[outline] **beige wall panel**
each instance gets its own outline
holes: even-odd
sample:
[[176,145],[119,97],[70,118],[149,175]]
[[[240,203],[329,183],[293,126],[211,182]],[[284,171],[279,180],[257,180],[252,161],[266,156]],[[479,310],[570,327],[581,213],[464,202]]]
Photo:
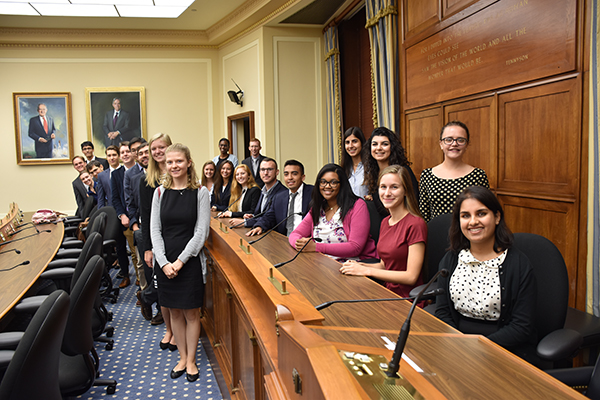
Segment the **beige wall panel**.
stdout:
[[278,145],[277,157],[279,164],[283,166],[284,161],[292,158],[297,159],[304,164],[307,183],[313,183],[318,171],[323,166],[322,125],[321,76],[320,40],[316,38],[302,38],[274,37],[274,69],[275,135]]
[[[21,49],[10,53],[21,57],[5,57],[10,52],[3,52],[0,61],[0,75],[11,79],[0,79],[0,136],[4,145],[0,149],[0,165],[3,171],[5,189],[0,195],[0,211],[12,201],[16,201],[23,210],[35,210],[41,208],[50,208],[73,213],[76,206],[71,184],[76,175],[71,165],[35,166],[17,166],[16,159],[12,92],[71,92],[72,98],[74,146],[76,154],[80,154],[79,144],[87,138],[85,87],[144,86],[146,91],[147,132],[150,136],[158,132],[169,133],[173,139],[189,145],[195,160],[199,161],[213,155],[207,148],[213,128],[215,111],[213,107],[213,67],[215,62],[216,50],[194,52],[199,58],[158,58],[155,51],[155,58],[132,58],[137,53],[135,49],[103,51],[80,50],[90,57],[81,57],[78,49],[54,50]],[[113,58],[116,54],[131,58]]]

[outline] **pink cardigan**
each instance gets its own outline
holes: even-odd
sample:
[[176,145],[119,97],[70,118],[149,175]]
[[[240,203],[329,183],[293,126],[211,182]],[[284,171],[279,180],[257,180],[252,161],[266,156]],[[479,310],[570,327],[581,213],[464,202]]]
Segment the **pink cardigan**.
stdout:
[[[357,258],[362,259],[377,258],[376,246],[373,240],[370,236],[370,216],[365,201],[358,198],[353,208],[346,215],[343,221],[343,229],[348,241],[344,243],[315,243],[318,252],[342,258]],[[289,242],[292,247],[295,247],[295,243],[298,239],[306,237],[312,237],[313,231],[312,209],[305,217],[300,224],[289,236]]]

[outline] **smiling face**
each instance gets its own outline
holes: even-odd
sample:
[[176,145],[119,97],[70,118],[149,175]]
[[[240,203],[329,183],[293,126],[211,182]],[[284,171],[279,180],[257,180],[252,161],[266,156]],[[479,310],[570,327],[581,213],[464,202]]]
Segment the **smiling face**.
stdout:
[[500,213],[495,214],[481,202],[472,198],[467,198],[461,203],[459,217],[461,230],[464,236],[468,239],[471,244],[488,244],[493,248],[495,237],[495,233],[496,227],[500,221]]
[[[463,155],[468,145],[468,138],[467,134],[465,130],[459,126],[447,126],[444,130],[442,134],[442,138],[439,143],[442,150],[444,154],[444,158],[453,159],[460,159]],[[445,144],[444,139],[448,140],[452,139],[463,139],[466,141],[465,144],[460,144],[455,140],[450,144]]]
[[229,180],[229,179],[231,176],[232,172],[231,165],[228,163],[223,163],[220,170],[221,175],[224,180]]
[[387,173],[381,177],[379,187],[379,196],[385,208],[389,210],[395,209],[404,205],[406,191],[400,175],[397,173]]
[[271,161],[263,161],[260,165],[260,174],[261,178],[265,185],[269,185],[274,182],[279,172],[276,167],[275,163]]
[[161,139],[160,139],[153,141],[150,147],[150,152],[153,159],[159,164],[165,161],[165,151],[168,146],[166,142]]
[[284,167],[284,180],[286,185],[292,192],[296,192],[304,181],[306,176],[302,174],[300,166],[294,165],[288,165]]
[[340,182],[338,174],[334,172],[327,172],[323,175],[318,183],[320,192],[324,199],[330,203],[335,202],[339,193],[340,189]]
[[344,143],[346,152],[351,156],[349,157],[355,157],[359,155],[360,155],[362,149],[362,145],[360,140],[353,134],[346,138]]
[[113,169],[118,167],[119,165],[119,154],[114,149],[110,149],[106,151],[107,161],[109,164]]
[[88,186],[88,187],[93,186],[93,181],[92,176],[87,172],[83,172],[85,173],[80,174],[80,179],[84,184]]
[[191,164],[191,160],[188,160],[183,152],[177,151],[171,151],[165,154],[166,160],[167,171],[174,181],[181,179],[187,178],[187,171]]
[[94,148],[91,146],[84,146],[83,148],[82,146],[82,151],[88,160],[91,160],[94,156]]
[[260,143],[256,141],[253,141],[249,143],[249,147],[250,155],[255,158],[258,157],[261,149],[261,147]]
[[389,139],[385,136],[379,135],[381,136],[376,136],[372,137],[371,142],[371,154],[376,161],[380,162],[384,162],[388,160],[391,154],[391,144]]
[[241,167],[237,167],[235,172],[235,176],[236,180],[240,186],[244,187],[248,182],[248,174],[245,168]]
[[138,162],[143,168],[147,168],[148,166],[150,154],[149,156],[149,147],[147,144],[143,146],[140,146],[140,148],[138,148]]
[[229,143],[227,141],[223,140],[222,139],[219,143],[219,147],[220,151],[223,156],[228,154],[230,147]]
[[214,165],[210,164],[209,164],[205,166],[203,171],[204,175],[207,179],[211,179],[214,177],[215,169]]
[[78,157],[73,160],[73,166],[76,170],[79,173],[85,169],[86,165],[85,161],[81,158]]
[[42,104],[40,104],[37,109],[39,116],[44,117],[46,114],[47,113],[47,109],[46,105]]
[[128,165],[132,162],[133,158],[132,157],[131,152],[128,146],[124,145],[120,147],[120,157],[124,164]]

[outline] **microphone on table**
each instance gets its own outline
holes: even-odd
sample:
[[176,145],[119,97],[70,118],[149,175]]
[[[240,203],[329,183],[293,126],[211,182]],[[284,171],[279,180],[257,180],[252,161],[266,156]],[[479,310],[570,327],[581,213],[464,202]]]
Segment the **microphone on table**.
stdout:
[[16,226],[15,228],[17,229],[25,226],[30,224],[35,225],[34,223],[30,221],[30,222],[23,223]]
[[284,222],[286,221],[293,216],[300,215],[301,217],[302,213],[300,212],[296,212],[294,213],[289,215],[278,223],[273,227],[266,232],[265,231],[264,235],[259,238],[258,238],[247,243],[250,245],[255,243],[259,241],[268,235],[274,230],[278,227]]
[[[247,219],[253,218],[251,219],[255,219],[260,217],[265,214],[268,210],[268,206],[267,208],[266,206],[265,211],[264,211],[256,215],[249,218]],[[230,228],[236,228],[245,224],[246,220],[246,218],[244,221],[233,226]]]
[[304,245],[296,254],[293,258],[287,261],[278,263],[273,265],[276,268],[278,268],[289,263],[293,262],[299,255],[307,246],[310,242],[312,240],[314,240],[316,242],[322,242],[322,239],[320,238],[310,238]]
[[35,236],[41,233],[49,232],[53,232],[50,230],[45,230],[39,231],[38,229],[37,233],[14,239],[8,241],[2,242],[0,242],[0,246],[4,246],[3,245],[12,243],[18,241]]
[[[11,236],[12,236],[25,230],[31,228],[31,226],[27,227],[24,227],[15,231],[13,231],[13,232],[8,235]],[[35,230],[38,231],[37,227],[34,225],[32,226],[37,229]]]
[[21,254],[21,251],[17,249],[11,249],[9,250],[5,250],[7,251],[0,252],[0,254],[9,253],[7,252],[15,251],[17,255],[18,254]]
[[440,275],[444,277],[448,276],[448,271],[445,269],[440,269],[414,299],[412,306],[404,323],[400,331],[392,358],[388,365],[388,370],[385,372],[388,377],[397,377],[397,373],[399,369],[399,364],[410,330],[410,325],[412,316],[415,308],[418,303],[427,289]]
[[225,209],[219,213],[214,217],[215,219],[220,217],[227,211],[235,204],[242,199],[242,197],[246,192],[247,189],[243,189],[241,195],[232,203]]
[[27,265],[31,263],[29,262],[31,261],[27,260],[21,263],[10,268],[4,269],[0,269],[0,272],[3,272],[12,270],[20,266]]
[[[326,308],[334,304],[341,303],[351,303],[372,302],[389,301],[408,300],[412,300],[416,298],[416,296],[411,296],[407,297],[386,298],[370,299],[361,299],[339,300],[334,300],[323,303],[316,306],[315,307],[318,311]],[[437,288],[423,294],[423,297],[433,297],[445,294],[445,289],[441,288]]]

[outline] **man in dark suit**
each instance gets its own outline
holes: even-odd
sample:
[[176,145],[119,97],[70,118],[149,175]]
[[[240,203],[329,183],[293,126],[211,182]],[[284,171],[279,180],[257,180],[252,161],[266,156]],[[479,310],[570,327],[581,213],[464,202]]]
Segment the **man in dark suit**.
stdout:
[[112,102],[113,110],[107,112],[104,119],[103,128],[105,135],[105,144],[108,148],[109,145],[119,145],[122,141],[131,139],[125,135],[130,131],[130,123],[129,114],[125,111],[121,110],[121,100],[118,98],[114,98]]
[[86,163],[96,160],[101,163],[104,169],[109,169],[109,165],[106,159],[94,156],[94,146],[92,142],[90,141],[85,141],[81,143],[81,148],[84,155],[86,159],[85,158]]
[[54,124],[53,119],[47,115],[47,108],[44,103],[40,103],[37,107],[38,116],[31,118],[29,124],[28,136],[35,141],[36,158],[52,158],[53,145],[52,141],[55,137],[56,130]]
[[76,215],[81,216],[80,214],[84,207],[87,196],[88,189],[83,183],[79,177],[79,174],[86,169],[86,164],[85,159],[81,156],[75,156],[72,160],[72,164],[74,168],[78,174],[77,178],[72,182],[73,189],[76,201],[77,206]]
[[111,184],[110,180],[112,172],[118,168],[119,168],[119,149],[115,146],[110,145],[106,150],[107,161],[109,165],[109,169],[106,169],[98,174],[97,182],[98,208],[106,206],[112,206],[111,188]]
[[[305,177],[303,164],[296,160],[287,160],[284,166],[284,180],[289,191],[281,191],[275,196],[271,205],[266,213],[261,217],[257,218],[253,229],[246,233],[247,237],[260,234],[276,226],[275,230],[284,235],[288,235],[299,225],[303,218],[308,212],[314,186],[304,184]],[[301,215],[293,215],[296,213],[301,213]]]
[[249,146],[250,156],[242,161],[242,163],[248,166],[252,172],[255,181],[261,189],[264,185],[264,183],[260,176],[260,164],[265,157],[260,154],[261,146],[260,139],[255,138],[250,141]]

